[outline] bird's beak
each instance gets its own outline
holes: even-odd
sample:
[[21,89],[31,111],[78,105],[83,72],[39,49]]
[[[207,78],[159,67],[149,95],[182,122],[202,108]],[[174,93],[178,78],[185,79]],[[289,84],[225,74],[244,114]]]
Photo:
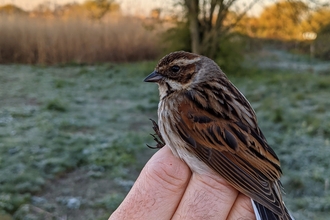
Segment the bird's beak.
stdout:
[[144,79],[144,82],[156,82],[160,81],[163,77],[164,76],[160,75],[156,70],[154,71]]

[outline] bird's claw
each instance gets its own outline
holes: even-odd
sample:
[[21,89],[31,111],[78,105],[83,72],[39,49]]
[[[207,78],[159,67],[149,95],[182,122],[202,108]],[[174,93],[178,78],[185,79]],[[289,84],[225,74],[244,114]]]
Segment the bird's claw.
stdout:
[[154,147],[147,144],[146,143],[147,147],[148,147],[152,149],[159,149],[163,147],[164,145],[165,147],[165,143],[159,130],[159,127],[157,123],[152,119],[149,119],[152,121],[153,127],[152,127],[155,132],[155,134],[150,134],[157,143],[158,144]]

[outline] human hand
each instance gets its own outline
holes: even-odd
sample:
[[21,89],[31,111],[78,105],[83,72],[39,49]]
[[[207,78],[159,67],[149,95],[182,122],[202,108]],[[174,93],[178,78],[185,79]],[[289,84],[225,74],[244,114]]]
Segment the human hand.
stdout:
[[255,219],[255,217],[250,199],[229,185],[224,179],[219,176],[210,176],[198,174],[192,174],[188,166],[181,160],[173,155],[168,147],[166,146],[157,152],[148,162],[141,172],[138,178],[130,191],[124,200],[114,213],[110,216],[109,220],[119,220],[126,219],[130,220],[159,219],[202,219],[233,220],[242,219],[246,220]]

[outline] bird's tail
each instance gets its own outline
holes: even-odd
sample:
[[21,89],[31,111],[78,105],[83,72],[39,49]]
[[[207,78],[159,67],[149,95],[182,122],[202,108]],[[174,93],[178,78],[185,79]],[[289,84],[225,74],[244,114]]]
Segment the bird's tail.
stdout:
[[287,209],[283,203],[283,208],[284,212],[282,216],[277,215],[266,207],[255,201],[251,199],[253,208],[256,216],[256,220],[294,220],[293,216],[291,215]]

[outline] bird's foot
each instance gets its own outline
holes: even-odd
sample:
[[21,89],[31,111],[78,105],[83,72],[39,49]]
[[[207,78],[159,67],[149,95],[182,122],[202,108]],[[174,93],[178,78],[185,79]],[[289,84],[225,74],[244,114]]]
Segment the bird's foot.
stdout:
[[146,144],[149,148],[154,149],[159,149],[165,146],[165,143],[159,130],[159,127],[157,123],[152,119],[149,119],[152,121],[153,127],[152,127],[155,132],[155,134],[150,134],[157,143],[157,145],[155,146],[151,146],[147,144]]

